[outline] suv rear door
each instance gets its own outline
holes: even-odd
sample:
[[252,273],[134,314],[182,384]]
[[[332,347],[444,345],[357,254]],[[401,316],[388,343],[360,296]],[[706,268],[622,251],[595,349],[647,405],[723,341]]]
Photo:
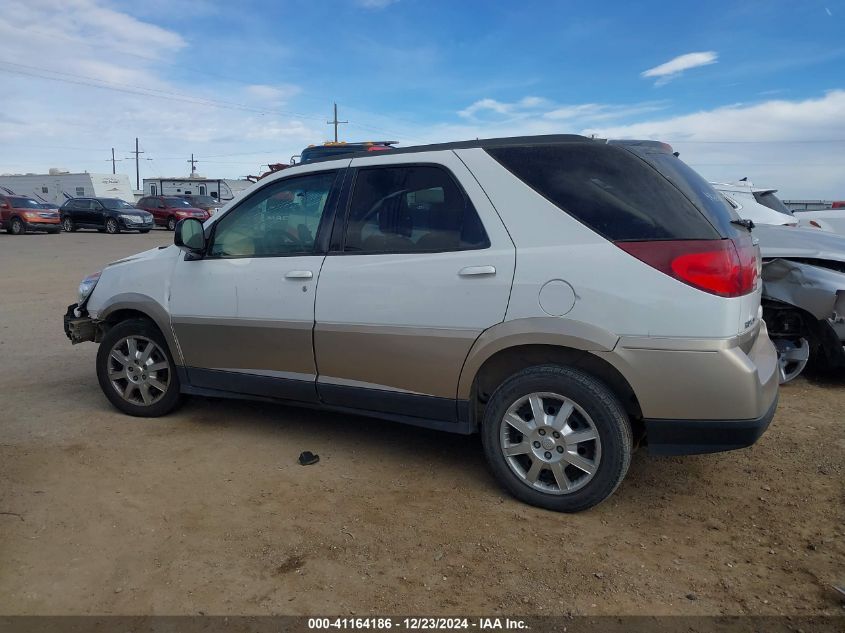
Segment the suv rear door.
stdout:
[[252,192],[205,230],[210,240],[204,259],[193,261],[181,257],[173,273],[170,310],[173,328],[184,359],[190,384],[197,387],[310,402],[316,401],[313,336],[315,289],[327,246],[336,199],[336,190],[344,172],[334,164],[272,181]]
[[494,208],[462,162],[451,152],[354,158],[347,182],[354,181],[354,187],[341,198],[349,201],[343,223],[339,212],[330,252],[322,268],[317,294],[314,341],[318,372],[318,389],[322,400],[329,404],[450,421],[457,419],[456,394],[460,371],[469,349],[482,331],[504,320],[515,266],[515,248]]

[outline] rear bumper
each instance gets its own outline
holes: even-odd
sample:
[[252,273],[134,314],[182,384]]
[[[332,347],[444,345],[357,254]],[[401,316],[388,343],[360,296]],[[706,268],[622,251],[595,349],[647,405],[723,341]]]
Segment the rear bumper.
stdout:
[[593,352],[613,365],[631,385],[644,420],[698,420],[702,421],[725,420],[754,420],[763,418],[777,398],[779,377],[776,349],[769,338],[765,323],[760,321],[759,331],[733,339],[714,339],[693,341],[656,339],[622,339],[612,352]]
[[748,447],[755,443],[768,427],[776,412],[778,401],[776,396],[768,411],[759,418],[747,420],[689,420],[645,419],[645,424],[649,453],[655,455],[690,455],[728,451]]

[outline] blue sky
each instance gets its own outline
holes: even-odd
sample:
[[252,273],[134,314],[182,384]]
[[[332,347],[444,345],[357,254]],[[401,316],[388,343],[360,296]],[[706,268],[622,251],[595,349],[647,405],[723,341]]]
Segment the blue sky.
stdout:
[[[845,1],[645,2],[362,0],[248,2],[81,0],[5,0],[14,24],[0,24],[0,69],[6,89],[0,93],[0,172],[43,171],[55,165],[73,170],[107,171],[111,146],[124,158],[137,135],[146,154],[141,176],[186,174],[191,151],[200,159],[199,171],[213,177],[235,177],[259,171],[261,163],[285,161],[307,144],[328,140],[332,100],[339,103],[344,140],[388,138],[404,144],[512,134],[567,132],[662,139],[671,142],[687,161],[712,180],[729,180],[748,176],[757,183],[779,188],[785,197],[845,198]],[[120,170],[131,174],[129,161]]]

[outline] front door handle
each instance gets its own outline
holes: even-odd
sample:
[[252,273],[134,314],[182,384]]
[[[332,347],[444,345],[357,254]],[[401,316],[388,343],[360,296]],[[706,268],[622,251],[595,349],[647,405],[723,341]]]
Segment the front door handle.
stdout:
[[302,270],[293,270],[285,274],[286,279],[300,280],[305,279],[310,279],[314,277],[312,271]]
[[495,267],[491,265],[484,266],[470,266],[463,268],[458,272],[459,276],[480,276],[495,275],[496,271]]

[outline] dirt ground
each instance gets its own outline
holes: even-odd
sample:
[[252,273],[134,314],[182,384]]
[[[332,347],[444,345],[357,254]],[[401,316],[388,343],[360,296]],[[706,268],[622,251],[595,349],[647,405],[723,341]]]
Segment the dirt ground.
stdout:
[[[845,380],[798,381],[785,387],[773,426],[753,448],[725,454],[679,458],[654,458],[638,451],[623,485],[607,503],[580,515],[560,515],[525,506],[502,493],[486,469],[478,437],[453,436],[360,417],[248,402],[193,399],[175,414],[156,420],[132,419],[113,410],[99,389],[94,370],[95,344],[72,346],[63,334],[61,318],[81,279],[108,262],[171,240],[172,234],[158,230],[148,234],[110,236],[93,232],[0,238],[0,614],[538,614],[843,614],[842,602],[830,586],[845,582]],[[302,468],[295,460],[303,449],[320,454],[319,464]]]

